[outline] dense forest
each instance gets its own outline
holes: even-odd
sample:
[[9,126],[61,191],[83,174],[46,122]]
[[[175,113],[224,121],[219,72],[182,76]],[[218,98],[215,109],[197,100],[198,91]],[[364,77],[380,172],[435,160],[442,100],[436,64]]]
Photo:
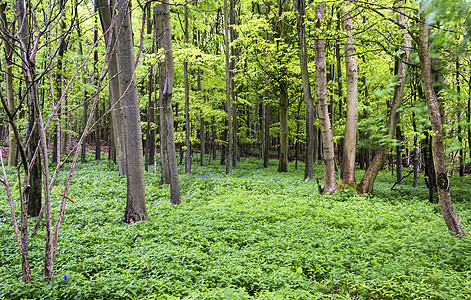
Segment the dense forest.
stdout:
[[[188,183],[190,179],[228,180],[247,168],[248,161],[254,169],[269,170],[276,168],[275,182],[287,177],[299,190],[310,189],[307,195],[367,200],[375,196],[377,178],[393,173],[391,195],[400,195],[407,185],[421,191],[420,198],[439,210],[443,227],[454,241],[466,237],[467,216],[460,220],[453,206],[454,183],[463,184],[471,172],[471,61],[468,42],[471,37],[471,7],[468,1],[433,0],[331,1],[280,0],[256,1],[206,1],[56,0],[49,2],[38,0],[0,1],[0,98],[2,106],[0,120],[3,196],[2,221],[8,223],[24,283],[32,282],[37,255],[29,253],[37,233],[45,239],[43,281],[53,281],[61,226],[67,218],[67,208],[81,201],[71,191],[80,186],[82,170],[105,166],[117,171],[117,177],[109,182],[95,179],[105,186],[124,179],[124,223],[132,226],[153,218],[151,187],[168,187],[165,197],[172,207],[187,203],[191,207],[192,194],[205,188]],[[360,289],[347,291],[347,295],[382,298],[390,296]],[[295,192],[287,185],[285,190],[269,183],[276,193]],[[360,210],[351,199],[352,210]],[[109,196],[115,205],[118,196]],[[187,294],[175,292],[177,298]]]

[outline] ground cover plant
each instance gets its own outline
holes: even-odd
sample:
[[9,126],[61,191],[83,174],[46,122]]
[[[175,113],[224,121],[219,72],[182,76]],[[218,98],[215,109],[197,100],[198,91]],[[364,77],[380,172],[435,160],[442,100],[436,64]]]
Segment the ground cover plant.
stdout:
[[[471,299],[471,242],[469,236],[452,237],[447,230],[437,204],[428,202],[428,192],[422,185],[414,189],[406,178],[400,191],[390,191],[395,178],[387,171],[380,174],[373,195],[358,196],[351,190],[340,191],[332,195],[319,195],[314,181],[303,181],[303,168],[296,169],[290,163],[288,173],[276,173],[277,161],[271,161],[269,169],[262,169],[260,159],[242,159],[230,176],[226,176],[223,167],[216,163],[203,167],[193,166],[192,175],[180,175],[182,206],[169,205],[169,186],[160,186],[160,173],[146,173],[146,197],[149,220],[128,225],[122,221],[126,198],[126,179],[118,175],[115,164],[105,161],[94,161],[78,165],[69,191],[76,203],[68,203],[60,235],[54,280],[48,284],[42,283],[44,244],[44,228],[29,242],[33,279],[29,285],[21,281],[20,256],[13,232],[7,201],[0,202],[0,299],[56,298],[77,299],[357,299]],[[468,194],[469,178],[451,177],[455,207],[466,229],[471,225],[471,200]],[[58,214],[59,184],[54,192],[54,213]],[[15,169],[8,169],[10,181],[14,186]],[[316,173],[322,175],[322,166],[316,166]],[[65,180],[65,171],[59,180]]]

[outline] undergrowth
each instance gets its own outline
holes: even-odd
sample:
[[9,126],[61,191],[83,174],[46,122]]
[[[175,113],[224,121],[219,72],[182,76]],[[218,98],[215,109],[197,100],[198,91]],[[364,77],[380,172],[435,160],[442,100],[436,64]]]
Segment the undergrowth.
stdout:
[[[0,299],[54,298],[75,299],[340,299],[471,299],[471,245],[469,237],[457,238],[448,233],[437,204],[428,202],[428,192],[424,187],[412,188],[409,181],[405,181],[400,191],[390,191],[394,178],[387,172],[380,174],[372,195],[358,196],[351,190],[340,191],[333,195],[318,195],[316,182],[302,180],[303,168],[295,169],[291,163],[289,173],[276,173],[277,161],[271,161],[269,169],[263,169],[259,160],[251,158],[242,160],[229,177],[217,162],[205,167],[193,166],[191,175],[180,175],[182,206],[169,205],[169,186],[160,186],[160,173],[146,173],[146,194],[148,221],[128,225],[122,222],[126,200],[126,180],[115,171],[116,166],[105,161],[77,165],[70,192],[77,203],[68,203],[61,229],[53,282],[42,284],[42,276],[45,234],[44,225],[36,237],[29,240],[33,280],[28,286],[21,282],[20,256],[12,228],[6,196],[0,204],[0,246],[2,250],[0,260]],[[462,191],[454,205],[466,229],[470,228],[471,198]],[[468,191],[469,178],[452,178],[452,190]],[[67,176],[63,171],[54,192],[54,215],[57,216],[60,186]],[[15,171],[11,168],[9,175],[14,186]],[[322,166],[316,166],[316,174],[322,175]],[[30,219],[30,229],[35,221]]]

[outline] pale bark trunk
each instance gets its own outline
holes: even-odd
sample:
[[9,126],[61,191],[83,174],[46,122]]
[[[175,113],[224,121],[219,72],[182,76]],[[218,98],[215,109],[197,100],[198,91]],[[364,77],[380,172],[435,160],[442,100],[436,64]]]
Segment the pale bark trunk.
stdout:
[[345,47],[346,77],[346,86],[347,108],[345,124],[344,142],[342,163],[341,178],[344,184],[349,185],[355,185],[355,168],[356,146],[357,125],[358,117],[358,86],[357,57],[354,42],[355,44],[353,23],[348,6],[343,17],[343,28],[347,35]]
[[[327,99],[327,82],[326,71],[325,48],[324,40],[316,30],[315,48],[316,58],[316,82],[319,119],[322,135],[323,154],[324,164],[324,192],[331,193],[336,192],[337,186],[335,171],[335,158],[332,128],[330,122]],[[316,6],[317,29],[321,31],[321,24],[324,23],[325,13],[325,4],[320,4]]]
[[314,176],[314,127],[313,123],[314,119],[314,101],[312,97],[309,79],[307,49],[306,43],[304,19],[305,15],[305,0],[300,0],[297,8],[299,16],[298,17],[297,22],[299,42],[301,73],[303,82],[303,92],[306,109],[306,146],[307,150],[305,168],[304,179],[308,179],[313,180]]
[[[399,61],[398,67],[397,80],[398,84],[395,88],[395,90],[391,108],[389,113],[388,128],[388,138],[393,140],[396,128],[399,118],[399,112],[396,111],[402,104],[406,79],[408,63],[410,57],[411,41],[408,33],[404,33],[402,44],[403,53]],[[366,193],[371,193],[373,190],[374,182],[379,172],[385,163],[390,146],[389,144],[380,145],[380,146],[371,163],[357,187],[357,191],[361,194]],[[398,8],[399,11],[398,16],[398,23],[402,25],[407,30],[407,23],[403,14],[404,8]],[[400,0],[398,4],[403,3]]]
[[164,84],[160,86],[164,107],[165,131],[167,143],[169,172],[170,174],[170,180],[171,196],[170,203],[177,205],[181,203],[181,198],[178,174],[174,136],[174,121],[171,101],[172,97],[174,80],[174,75],[173,54],[171,36],[170,7],[168,3],[162,3],[163,43],[165,54],[165,62],[161,64],[161,78],[164,78]]
[[[155,118],[155,104],[153,95],[154,91],[154,69],[152,65],[150,67],[147,86],[148,94],[148,103],[149,101],[147,117],[148,125],[146,144],[147,148],[146,155],[146,170],[148,170],[148,166],[154,164],[155,143],[156,139]],[[148,35],[152,34],[153,23],[151,9],[151,5],[148,5],[147,10],[147,33]],[[155,48],[153,44],[150,50],[155,54]]]
[[433,82],[431,72],[431,60],[428,47],[428,26],[425,25],[425,18],[422,14],[419,32],[419,44],[418,44],[420,63],[422,72],[422,80],[428,108],[430,120],[433,132],[432,139],[432,152],[438,191],[438,196],[440,208],[446,224],[450,232],[454,235],[465,235],[465,231],[454,209],[452,204],[446,167],[446,160],[444,150],[444,135],[438,101],[433,86]]
[[147,216],[145,198],[144,171],[144,165],[142,139],[139,105],[139,96],[136,83],[132,34],[130,11],[130,2],[126,0],[119,0],[118,5],[118,13],[116,17],[116,28],[119,28],[117,61],[118,60],[120,92],[125,109],[123,111],[126,143],[127,197],[126,207],[124,217],[126,222],[129,223],[146,220]]

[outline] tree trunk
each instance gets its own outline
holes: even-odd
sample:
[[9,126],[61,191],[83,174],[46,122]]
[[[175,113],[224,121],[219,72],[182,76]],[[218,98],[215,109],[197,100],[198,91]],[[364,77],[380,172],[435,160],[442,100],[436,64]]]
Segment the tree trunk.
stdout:
[[[154,165],[154,159],[156,136],[156,132],[155,115],[156,117],[155,109],[155,105],[153,93],[154,93],[154,70],[153,66],[150,66],[147,88],[149,97],[148,100],[149,103],[148,108],[148,112],[147,116],[148,120],[148,132],[146,140],[147,151],[146,152],[146,170],[149,165]],[[151,5],[147,5],[147,34],[152,34],[152,28],[153,23],[151,11]],[[155,47],[153,42],[151,49],[152,53],[155,53]]]
[[346,40],[345,49],[346,73],[347,101],[347,108],[345,126],[344,141],[342,162],[341,175],[341,179],[345,185],[355,185],[355,171],[356,142],[358,114],[358,85],[357,62],[357,58],[354,43],[353,23],[348,6],[342,21],[344,30],[348,35]]
[[[191,171],[191,157],[190,130],[189,105],[189,88],[188,67],[188,63],[186,59],[183,64],[184,68],[184,78],[185,100],[185,144],[186,148],[185,153],[185,173],[190,175]],[[184,34],[185,44],[188,48],[188,8],[186,4],[184,8],[185,14],[185,21],[184,19],[185,25]]]
[[335,171],[335,159],[332,128],[330,122],[327,99],[327,80],[326,71],[325,48],[325,44],[320,32],[325,16],[325,4],[320,4],[316,6],[316,17],[318,21],[316,25],[315,43],[316,65],[316,82],[319,119],[322,135],[324,167],[324,192],[331,193],[336,192],[337,186]]
[[113,141],[115,146],[119,172],[120,175],[126,175],[126,150],[125,152],[126,143],[124,127],[124,118],[122,110],[120,88],[120,83],[118,77],[118,63],[115,46],[116,44],[116,32],[118,31],[118,27],[111,23],[114,16],[112,15],[115,10],[116,2],[112,0],[108,6],[108,1],[104,0],[97,0],[98,8],[103,31],[105,35],[106,46],[111,54],[109,63],[108,76],[110,78],[109,89],[111,112],[111,116],[113,136],[114,140]]
[[164,119],[164,129],[166,137],[167,155],[170,178],[171,198],[170,203],[177,205],[181,203],[181,199],[177,165],[174,136],[174,121],[171,101],[172,97],[174,80],[174,75],[173,54],[171,38],[170,7],[168,3],[162,3],[162,12],[161,19],[163,31],[163,46],[165,53],[165,61],[159,65],[160,71],[160,86],[162,98],[162,104],[164,108],[164,115],[160,117]]
[[[392,104],[389,114],[388,127],[388,138],[391,140],[394,136],[399,117],[399,112],[396,111],[402,104],[407,71],[408,63],[410,57],[411,41],[408,33],[404,33],[402,44],[403,53],[398,63],[398,68],[397,79],[398,85],[396,85]],[[371,193],[373,190],[374,182],[379,172],[383,166],[386,160],[388,152],[390,148],[390,144],[384,144],[379,147],[370,165],[364,175],[361,181],[357,187],[357,191],[361,194],[366,193]],[[403,14],[404,10],[403,8],[398,8],[398,23],[407,29],[407,23]],[[404,1],[398,1],[397,4],[401,5]]]
[[303,92],[306,109],[306,144],[307,150],[305,168],[304,179],[308,179],[313,180],[314,176],[314,154],[313,156],[314,148],[314,127],[313,123],[314,119],[314,101],[312,97],[309,79],[308,60],[306,41],[304,20],[305,16],[305,0],[300,0],[297,8],[298,12],[297,25],[299,42],[301,73],[303,82]]
[[432,136],[432,152],[437,183],[438,191],[438,197],[441,210],[447,226],[453,235],[465,235],[465,231],[454,209],[452,204],[449,186],[449,180],[447,174],[443,140],[444,136],[440,112],[437,97],[434,90],[431,72],[431,60],[428,47],[428,27],[425,23],[425,16],[421,14],[421,21],[419,31],[419,41],[418,46],[420,62],[422,73],[422,80],[428,108],[431,125],[434,133]]
[[[12,113],[15,109],[15,105],[13,89],[13,77],[12,68],[13,64],[12,57],[13,53],[11,45],[9,40],[4,41],[5,58],[5,74],[4,72],[6,96],[9,110]],[[16,166],[16,152],[17,145],[16,140],[13,135],[11,126],[8,126],[9,130],[8,145],[9,150],[8,159],[8,166]],[[3,24],[8,24],[5,13],[6,3],[0,5],[0,27],[3,27]]]
[[226,175],[230,175],[231,170],[232,152],[232,143],[233,139],[232,124],[232,114],[231,112],[232,108],[231,93],[231,85],[230,62],[230,55],[229,40],[230,38],[228,25],[227,0],[224,0],[224,23],[225,51],[226,73],[226,111],[228,115],[228,123],[227,140],[228,140],[226,148]]
[[124,216],[125,222],[130,223],[146,220],[147,216],[145,198],[144,171],[144,164],[139,104],[140,99],[138,93],[135,75],[135,67],[130,12],[130,2],[126,0],[118,0],[118,13],[116,19],[116,28],[119,28],[117,56],[118,62],[120,94],[123,96],[123,105],[125,108],[123,111],[126,143],[127,197],[126,207]]

